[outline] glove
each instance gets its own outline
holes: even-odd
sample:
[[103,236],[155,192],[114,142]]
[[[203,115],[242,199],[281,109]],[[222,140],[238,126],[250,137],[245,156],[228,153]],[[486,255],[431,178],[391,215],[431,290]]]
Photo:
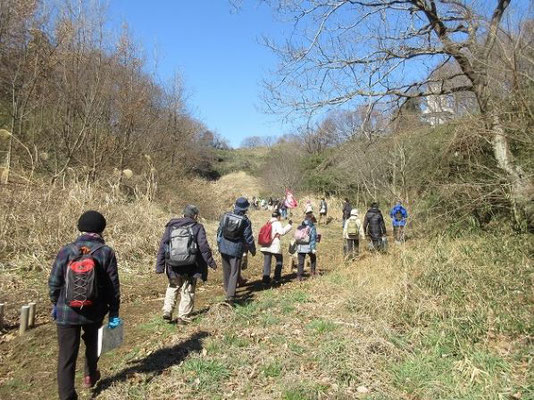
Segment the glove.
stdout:
[[50,313],[52,319],[55,320],[57,319],[57,307],[54,303],[51,313],[51,315]]
[[109,329],[113,329],[117,327],[122,324],[122,320],[118,317],[109,317],[108,327]]

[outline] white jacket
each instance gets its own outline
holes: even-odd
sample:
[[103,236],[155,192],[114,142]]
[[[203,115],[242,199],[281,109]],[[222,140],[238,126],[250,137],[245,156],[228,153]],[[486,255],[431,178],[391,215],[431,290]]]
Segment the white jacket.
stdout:
[[281,223],[278,219],[273,217],[270,221],[272,225],[272,235],[273,241],[269,247],[261,247],[259,251],[275,254],[282,254],[281,246],[281,242],[280,237],[286,235],[293,227],[289,224],[284,227],[283,228]]
[[358,216],[350,216],[350,218],[345,221],[345,224],[343,228],[343,238],[345,239],[349,239],[349,238],[347,230],[348,228],[348,224],[350,220],[356,220],[359,232],[359,236],[364,239],[364,235],[363,226]]

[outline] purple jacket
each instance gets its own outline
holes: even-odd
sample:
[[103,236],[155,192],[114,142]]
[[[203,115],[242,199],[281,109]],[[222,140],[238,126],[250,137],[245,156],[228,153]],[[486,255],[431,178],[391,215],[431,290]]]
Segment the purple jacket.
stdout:
[[[162,238],[160,242],[159,249],[157,254],[156,269],[156,273],[161,273],[166,272],[170,280],[178,275],[184,275],[193,276],[198,278],[202,278],[203,282],[207,280],[208,273],[207,266],[216,269],[216,264],[213,258],[211,249],[208,243],[204,226],[193,219],[188,217],[184,217],[170,220],[167,224]],[[190,225],[196,240],[200,254],[196,257],[196,265],[184,266],[178,268],[166,267],[165,257],[170,240],[170,233],[174,227],[182,227]]]

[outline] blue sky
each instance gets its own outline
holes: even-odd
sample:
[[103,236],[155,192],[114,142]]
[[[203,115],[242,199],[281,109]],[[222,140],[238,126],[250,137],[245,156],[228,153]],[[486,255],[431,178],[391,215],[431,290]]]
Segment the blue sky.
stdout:
[[259,43],[261,35],[280,36],[282,27],[275,22],[268,7],[247,7],[235,14],[228,0],[191,1],[169,0],[148,1],[144,0],[110,0],[109,9],[112,25],[118,29],[123,22],[127,22],[135,40],[140,41],[149,62],[153,54],[157,54],[158,64],[157,68],[161,81],[167,81],[177,70],[184,78],[186,90],[189,95],[188,103],[193,115],[203,121],[208,128],[217,132],[237,148],[244,137],[286,134],[289,129],[278,122],[279,118],[265,115],[258,108],[262,106],[259,96],[261,92],[261,80],[277,60],[271,51]]
[[[267,136],[291,133],[293,126],[281,124],[281,117],[265,115],[261,110],[263,106],[260,99],[262,78],[266,78],[270,69],[274,69],[277,60],[272,51],[259,43],[262,34],[282,41],[291,27],[277,23],[267,5],[259,5],[259,1],[243,2],[247,5],[237,13],[233,12],[229,0],[109,0],[109,9],[112,26],[117,32],[123,22],[127,22],[135,40],[139,42],[150,64],[153,54],[157,54],[157,72],[162,82],[167,81],[178,71],[184,79],[189,108],[195,117],[204,122],[208,128],[226,138],[233,147],[237,147],[246,136]],[[517,0],[512,3],[521,11],[519,15],[524,18],[526,14],[532,15],[533,9],[528,7],[531,0]],[[477,0],[477,4],[482,7],[495,4],[496,0]],[[415,74],[422,71],[412,67],[402,73]]]

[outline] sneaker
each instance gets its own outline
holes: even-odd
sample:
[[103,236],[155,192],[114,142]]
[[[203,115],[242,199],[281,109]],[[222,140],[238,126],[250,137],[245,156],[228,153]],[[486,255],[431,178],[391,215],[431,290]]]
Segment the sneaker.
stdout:
[[164,311],[162,318],[167,321],[171,321],[172,319],[171,313],[165,312]]
[[90,388],[94,387],[96,383],[100,380],[101,376],[100,372],[97,370],[94,376],[90,376],[90,375],[84,377],[83,383],[84,387],[89,388]]

